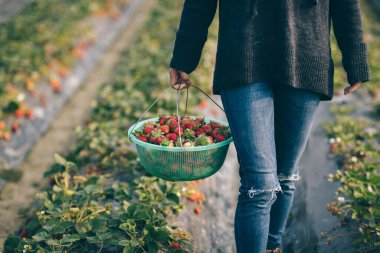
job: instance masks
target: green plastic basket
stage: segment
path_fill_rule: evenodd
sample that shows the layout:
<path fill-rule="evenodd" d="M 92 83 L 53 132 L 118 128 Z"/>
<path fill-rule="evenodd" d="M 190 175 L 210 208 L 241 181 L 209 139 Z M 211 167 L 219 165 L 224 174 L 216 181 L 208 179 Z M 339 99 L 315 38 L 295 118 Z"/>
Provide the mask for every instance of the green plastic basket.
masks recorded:
<path fill-rule="evenodd" d="M 143 167 L 150 173 L 159 178 L 171 181 L 189 181 L 201 179 L 211 176 L 219 170 L 223 165 L 228 151 L 229 145 L 232 141 L 232 137 L 224 141 L 204 146 L 188 147 L 185 150 L 181 147 L 173 147 L 161 146 L 141 141 L 138 139 L 131 133 L 132 129 L 141 130 L 145 122 L 150 121 L 157 121 L 159 118 L 151 118 L 132 125 L 128 130 L 128 136 L 131 136 L 130 140 L 135 143 L 140 161 Z M 216 119 L 204 117 L 205 122 L 208 123 L 212 120 L 225 126 L 229 126 L 224 122 Z M 196 118 L 196 116 L 189 116 L 192 118 Z"/>

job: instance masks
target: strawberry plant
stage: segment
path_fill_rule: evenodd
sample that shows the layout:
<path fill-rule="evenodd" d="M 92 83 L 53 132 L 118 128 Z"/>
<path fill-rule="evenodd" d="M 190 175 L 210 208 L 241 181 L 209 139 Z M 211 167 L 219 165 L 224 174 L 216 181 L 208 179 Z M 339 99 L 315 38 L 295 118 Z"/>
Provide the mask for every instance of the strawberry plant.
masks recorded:
<path fill-rule="evenodd" d="M 328 178 L 331 181 L 338 181 L 342 183 L 337 190 L 337 200 L 327 205 L 327 209 L 333 214 L 346 220 L 354 220 L 358 226 L 358 232 L 363 236 L 357 236 L 352 243 L 361 243 L 363 250 L 380 250 L 380 210 L 379 206 L 380 200 L 380 158 L 379 149 L 380 145 L 379 125 L 368 120 L 358 119 L 354 119 L 347 115 L 336 114 L 334 121 L 325 123 L 324 128 L 329 139 L 330 147 L 330 151 L 336 158 L 340 169 L 334 174 L 330 174 Z M 335 113 L 340 110 L 334 107 Z"/>

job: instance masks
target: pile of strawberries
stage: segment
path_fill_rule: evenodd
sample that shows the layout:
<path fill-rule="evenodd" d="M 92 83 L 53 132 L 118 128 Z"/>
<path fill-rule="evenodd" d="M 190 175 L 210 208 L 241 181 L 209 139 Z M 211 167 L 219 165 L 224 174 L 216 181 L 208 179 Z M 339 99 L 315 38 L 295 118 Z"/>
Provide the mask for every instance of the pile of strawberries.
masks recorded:
<path fill-rule="evenodd" d="M 163 146 L 176 147 L 180 147 L 181 145 L 179 135 L 181 135 L 182 145 L 185 147 L 204 146 L 223 141 L 231 137 L 231 134 L 228 126 L 222 125 L 215 121 L 205 122 L 204 117 L 191 118 L 190 116 L 184 116 L 180 117 L 179 125 L 177 116 L 173 115 L 171 116 L 159 116 L 158 121 L 148 121 L 144 123 L 143 128 L 132 133 L 141 141 Z"/>

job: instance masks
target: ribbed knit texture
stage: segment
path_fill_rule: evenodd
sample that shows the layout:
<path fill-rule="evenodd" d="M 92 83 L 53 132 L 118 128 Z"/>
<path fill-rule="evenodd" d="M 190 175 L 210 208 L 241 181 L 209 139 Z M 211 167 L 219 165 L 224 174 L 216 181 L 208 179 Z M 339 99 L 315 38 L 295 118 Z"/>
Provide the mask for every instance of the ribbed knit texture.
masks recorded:
<path fill-rule="evenodd" d="M 343 57 L 342 62 L 347 75 L 347 82 L 351 85 L 359 81 L 366 82 L 370 80 L 370 76 L 367 52 L 367 47 L 363 40 L 363 34 L 358 0 L 224 0 L 219 2 L 219 23 L 218 44 L 213 82 L 213 93 L 220 95 L 221 89 L 237 87 L 261 81 L 271 82 L 277 85 L 288 85 L 298 88 L 306 89 L 319 93 L 322 100 L 332 100 L 334 91 L 333 83 L 334 67 L 331 55 L 330 38 L 330 28 L 332 24 L 337 41 Z M 207 39 L 208 29 L 215 15 L 219 0 L 185 0 L 178 31 L 177 32 L 170 66 L 189 74 L 195 70 L 199 62 L 203 47 Z"/>

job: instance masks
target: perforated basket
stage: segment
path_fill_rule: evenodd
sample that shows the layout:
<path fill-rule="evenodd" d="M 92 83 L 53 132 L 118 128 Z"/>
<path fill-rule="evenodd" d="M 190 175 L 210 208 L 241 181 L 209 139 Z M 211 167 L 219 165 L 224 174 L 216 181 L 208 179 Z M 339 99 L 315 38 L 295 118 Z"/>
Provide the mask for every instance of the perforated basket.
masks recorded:
<path fill-rule="evenodd" d="M 173 181 L 190 181 L 205 178 L 215 173 L 221 168 L 224 163 L 232 137 L 222 142 L 212 144 L 205 146 L 187 147 L 185 152 L 182 147 L 173 147 L 161 146 L 141 141 L 132 134 L 131 137 L 131 141 L 135 143 L 140 161 L 143 167 L 152 174 L 163 179 Z M 152 118 L 136 123 L 136 130 L 141 130 L 145 122 L 150 121 L 157 121 L 159 118 Z M 212 120 L 225 126 L 229 126 L 225 122 L 215 119 L 205 117 L 205 122 L 208 123 Z M 128 129 L 128 136 L 130 133 L 133 126 Z M 191 118 L 196 118 L 196 116 L 191 116 Z"/>

